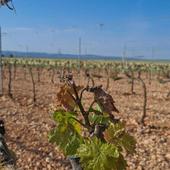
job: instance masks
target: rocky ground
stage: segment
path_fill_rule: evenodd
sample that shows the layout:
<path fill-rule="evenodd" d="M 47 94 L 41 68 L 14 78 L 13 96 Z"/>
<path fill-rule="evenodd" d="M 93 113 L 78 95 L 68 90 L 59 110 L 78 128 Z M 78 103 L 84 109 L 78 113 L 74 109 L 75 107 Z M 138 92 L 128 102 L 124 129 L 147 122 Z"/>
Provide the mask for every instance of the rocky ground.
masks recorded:
<path fill-rule="evenodd" d="M 25 170 L 66 170 L 70 169 L 69 163 L 57 149 L 56 147 L 48 142 L 48 134 L 55 125 L 51 117 L 51 106 L 58 106 L 56 95 L 60 85 L 59 80 L 56 76 L 55 81 L 55 85 L 51 83 L 49 75 L 45 71 L 40 83 L 36 83 L 36 89 L 37 97 L 36 105 L 33 105 L 32 100 L 32 89 L 30 78 L 28 74 L 26 80 L 23 77 L 23 71 L 18 70 L 16 79 L 13 82 L 13 100 L 6 95 L 0 97 L 0 117 L 4 120 L 7 131 L 6 140 L 9 147 L 11 149 L 15 152 L 17 159 L 17 165 L 18 169 Z M 136 153 L 132 156 L 127 155 L 128 165 L 128 170 L 170 170 L 170 103 L 170 99 L 166 98 L 169 88 L 170 90 L 169 84 L 160 84 L 156 81 L 154 79 L 150 85 L 146 79 L 148 95 L 147 116 L 146 121 L 147 127 L 140 127 L 137 122 L 139 121 L 142 113 L 142 88 L 138 81 L 135 84 L 135 90 L 136 94 L 132 95 L 129 94 L 130 90 L 130 85 L 127 80 L 122 80 L 115 82 L 112 79 L 109 90 L 116 102 L 116 106 L 120 112 L 119 116 L 127 122 L 127 130 L 137 139 L 137 146 Z M 8 74 L 5 72 L 5 77 L 4 85 L 5 93 L 7 93 Z M 106 79 L 102 79 L 100 80 L 96 79 L 97 84 L 103 84 L 105 88 Z M 88 106 L 90 99 L 87 95 L 84 101 Z M 77 78 L 77 82 L 84 83 L 84 79 Z"/>

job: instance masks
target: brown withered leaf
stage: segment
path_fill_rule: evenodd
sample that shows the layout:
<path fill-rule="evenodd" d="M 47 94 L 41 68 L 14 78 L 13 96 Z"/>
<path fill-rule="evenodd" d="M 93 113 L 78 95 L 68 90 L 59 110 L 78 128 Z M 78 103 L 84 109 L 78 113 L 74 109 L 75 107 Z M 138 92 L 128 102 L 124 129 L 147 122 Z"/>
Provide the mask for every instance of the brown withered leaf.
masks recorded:
<path fill-rule="evenodd" d="M 73 111 L 76 105 L 76 104 L 72 97 L 70 96 L 73 95 L 74 97 L 74 89 L 68 85 L 66 84 L 64 84 L 64 85 L 60 87 L 60 90 L 57 95 L 58 100 L 63 107 L 67 110 L 69 111 Z M 77 86 L 77 92 L 79 92 L 83 87 L 81 86 Z"/>
<path fill-rule="evenodd" d="M 95 88 L 93 92 L 94 92 L 94 99 L 98 104 L 104 113 L 108 113 L 108 114 L 112 115 L 112 112 L 116 112 L 119 113 L 118 109 L 114 106 L 115 101 L 113 99 L 111 95 L 106 92 L 99 86 L 98 88 Z"/>

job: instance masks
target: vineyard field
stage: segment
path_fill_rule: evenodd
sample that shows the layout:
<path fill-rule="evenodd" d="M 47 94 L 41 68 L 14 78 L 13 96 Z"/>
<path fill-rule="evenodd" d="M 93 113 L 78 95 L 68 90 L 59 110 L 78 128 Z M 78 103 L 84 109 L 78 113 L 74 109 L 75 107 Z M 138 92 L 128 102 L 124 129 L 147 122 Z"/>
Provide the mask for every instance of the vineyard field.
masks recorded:
<path fill-rule="evenodd" d="M 87 81 L 86 73 L 88 72 L 93 78 L 95 85 L 101 85 L 111 94 L 120 113 L 116 113 L 115 116 L 125 121 L 128 131 L 134 136 L 137 141 L 136 153 L 132 156 L 127 156 L 129 170 L 140 170 L 144 169 L 149 170 L 168 170 L 170 167 L 170 156 L 169 152 L 170 140 L 170 94 L 170 83 L 168 82 L 170 78 L 170 64 L 166 63 L 137 63 L 133 62 L 124 64 L 117 62 L 107 62 L 67 60 L 49 60 L 33 59 L 27 60 L 21 59 L 9 58 L 3 60 L 3 94 L 0 98 L 0 116 L 5 120 L 5 124 L 7 131 L 7 143 L 12 150 L 16 153 L 18 167 L 25 170 L 33 169 L 38 170 L 42 169 L 47 170 L 70 170 L 70 165 L 68 161 L 56 147 L 55 145 L 49 143 L 48 138 L 48 134 L 55 124 L 52 118 L 52 112 L 57 108 L 61 106 L 57 99 L 57 93 L 63 83 L 65 74 L 72 73 L 77 84 L 84 86 Z M 147 100 L 145 126 L 139 124 L 143 111 L 143 89 L 139 80 L 135 80 L 132 94 L 131 79 L 126 75 L 129 74 L 132 67 L 135 78 L 138 74 L 140 69 L 140 75 L 146 86 L 147 92 Z M 82 103 L 88 107 L 92 99 L 87 93 Z M 9 80 L 11 80 L 10 85 L 10 96 L 9 93 Z M 34 82 L 34 92 L 33 87 L 32 77 Z"/>

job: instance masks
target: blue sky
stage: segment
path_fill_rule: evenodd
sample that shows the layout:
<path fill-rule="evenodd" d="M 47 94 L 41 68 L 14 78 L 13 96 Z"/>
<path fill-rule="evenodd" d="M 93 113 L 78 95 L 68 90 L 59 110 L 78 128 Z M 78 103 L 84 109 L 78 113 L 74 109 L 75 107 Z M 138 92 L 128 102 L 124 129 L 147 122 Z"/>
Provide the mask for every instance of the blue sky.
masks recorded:
<path fill-rule="evenodd" d="M 59 51 L 63 53 L 78 53 L 78 40 L 80 36 L 82 39 L 82 54 L 114 55 L 121 56 L 125 50 L 127 56 L 144 56 L 156 58 L 161 57 L 170 59 L 170 0 L 49 0 L 29 0 L 25 1 L 21 0 L 13 0 L 17 12 L 16 14 L 8 10 L 4 7 L 0 7 L 0 24 L 2 27 L 4 34 L 2 39 L 3 41 L 3 50 L 35 51 L 55 53 Z"/>

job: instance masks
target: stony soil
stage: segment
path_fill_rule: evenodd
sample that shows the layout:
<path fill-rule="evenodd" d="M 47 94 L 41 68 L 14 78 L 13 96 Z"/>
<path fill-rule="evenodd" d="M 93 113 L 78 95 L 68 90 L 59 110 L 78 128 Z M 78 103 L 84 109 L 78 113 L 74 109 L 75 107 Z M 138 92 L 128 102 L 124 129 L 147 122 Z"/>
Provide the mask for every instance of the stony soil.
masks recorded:
<path fill-rule="evenodd" d="M 48 71 L 44 70 L 39 84 L 36 80 L 36 95 L 37 100 L 35 106 L 32 101 L 32 86 L 29 73 L 26 74 L 26 81 L 24 78 L 23 68 L 17 68 L 15 81 L 13 78 L 12 86 L 13 100 L 7 96 L 8 70 L 6 69 L 4 73 L 5 80 L 4 85 L 5 95 L 0 98 L 0 117 L 5 120 L 5 125 L 7 130 L 6 139 L 9 148 L 15 152 L 17 159 L 17 165 L 18 169 L 25 170 L 66 170 L 70 169 L 69 163 L 57 149 L 56 147 L 48 142 L 48 134 L 55 125 L 51 117 L 51 106 L 58 106 L 56 94 L 61 83 L 59 82 L 58 75 L 55 78 L 55 84 L 51 83 L 51 78 Z M 142 92 L 142 88 L 139 82 L 135 82 L 135 90 L 136 94 L 130 95 L 130 85 L 126 79 L 115 82 L 111 79 L 109 91 L 116 102 L 116 106 L 120 112 L 120 114 L 116 116 L 120 117 L 127 122 L 127 130 L 134 135 L 137 141 L 137 146 L 136 153 L 132 156 L 127 155 L 128 165 L 128 170 L 170 170 L 170 99 L 165 97 L 170 89 L 170 84 L 159 84 L 155 79 L 149 84 L 147 78 L 145 81 L 147 86 L 148 96 L 147 115 L 146 122 L 147 126 L 145 128 L 138 125 L 142 112 L 143 97 Z M 98 84 L 103 84 L 104 88 L 106 85 L 106 78 L 94 80 Z M 85 98 L 84 102 L 87 106 L 92 98 L 87 95 Z M 82 84 L 85 83 L 83 76 L 75 79 Z M 37 73 L 34 69 L 34 76 L 37 81 Z"/>

